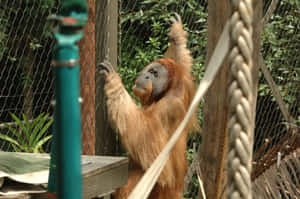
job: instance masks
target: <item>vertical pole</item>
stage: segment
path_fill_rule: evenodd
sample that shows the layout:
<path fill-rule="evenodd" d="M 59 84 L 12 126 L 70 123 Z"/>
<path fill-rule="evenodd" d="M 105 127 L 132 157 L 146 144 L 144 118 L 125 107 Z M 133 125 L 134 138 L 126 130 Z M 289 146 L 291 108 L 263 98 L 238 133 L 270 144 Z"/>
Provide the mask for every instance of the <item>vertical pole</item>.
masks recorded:
<path fill-rule="evenodd" d="M 253 40 L 253 66 L 251 69 L 252 76 L 253 80 L 253 91 L 252 89 L 253 97 L 253 105 L 252 109 L 253 113 L 253 118 L 252 122 L 254 127 L 256 112 L 256 108 L 258 89 L 259 75 L 259 71 L 260 65 L 259 67 L 261 53 L 260 55 L 261 43 L 261 35 L 263 26 L 260 22 L 262 18 L 263 2 L 264 1 L 252 1 L 253 7 L 253 32 L 252 36 Z"/>
<path fill-rule="evenodd" d="M 95 155 L 95 0 L 87 0 L 88 5 L 89 9 L 89 15 L 88 22 L 84 30 L 84 37 L 80 40 L 79 44 L 80 50 L 80 70 L 81 92 L 81 96 L 83 99 L 82 108 L 81 106 L 82 116 L 82 154 L 87 155 Z"/>
<path fill-rule="evenodd" d="M 53 63 L 55 76 L 55 93 L 56 97 L 55 108 L 55 115 L 56 151 L 56 165 L 57 179 L 55 179 L 58 187 L 58 198 L 63 199 L 82 199 L 82 187 L 81 164 L 81 123 L 79 98 L 80 94 L 79 61 L 79 50 L 77 43 L 82 37 L 82 30 L 87 20 L 87 6 L 85 0 L 64 0 L 59 11 L 59 15 L 51 17 L 59 22 L 59 30 L 54 34 L 57 42 L 54 51 Z"/>
<path fill-rule="evenodd" d="M 222 66 L 213 83 L 209 89 L 205 97 L 203 130 L 202 143 L 200 147 L 200 154 L 201 166 L 203 177 L 203 182 L 207 198 L 220 198 L 226 182 L 226 175 L 224 171 L 226 157 L 227 135 L 228 107 L 227 99 L 228 97 L 227 92 L 228 74 L 228 65 L 225 58 Z M 206 60 L 209 60 L 216 46 L 225 25 L 228 19 L 229 13 L 229 5 L 228 1 L 210 0 L 208 2 L 208 14 L 207 51 Z"/>
<path fill-rule="evenodd" d="M 95 18 L 97 22 L 95 25 L 96 27 L 96 55 L 96 63 L 102 62 L 106 58 L 116 69 L 117 63 L 117 52 L 118 16 L 118 0 L 102 0 L 100 1 L 96 1 L 96 14 Z M 95 76 L 96 86 L 96 124 L 95 128 L 96 136 L 95 150 L 97 155 L 112 155 L 116 154 L 118 144 L 116 138 L 117 135 L 109 124 L 107 116 L 106 105 L 105 107 L 106 101 L 104 95 L 104 80 L 99 73 L 96 72 Z"/>
<path fill-rule="evenodd" d="M 81 170 L 80 158 L 81 150 L 81 126 L 79 96 L 79 65 L 71 68 L 67 67 L 55 67 L 56 89 L 56 125 L 58 154 L 57 155 L 58 181 L 58 198 L 71 199 L 82 199 Z M 78 59 L 79 51 L 76 46 L 67 45 L 57 47 L 55 51 L 56 55 L 55 60 L 64 60 Z"/>

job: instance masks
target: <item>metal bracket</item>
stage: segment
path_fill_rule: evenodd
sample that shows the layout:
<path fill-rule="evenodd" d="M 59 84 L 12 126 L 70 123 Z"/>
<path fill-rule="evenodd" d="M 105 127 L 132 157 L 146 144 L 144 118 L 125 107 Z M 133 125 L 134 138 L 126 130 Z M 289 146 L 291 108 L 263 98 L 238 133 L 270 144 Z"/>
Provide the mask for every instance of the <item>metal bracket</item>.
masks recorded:
<path fill-rule="evenodd" d="M 52 60 L 51 65 L 55 67 L 74 67 L 79 65 L 80 63 L 78 59 L 72 59 L 68 60 Z"/>

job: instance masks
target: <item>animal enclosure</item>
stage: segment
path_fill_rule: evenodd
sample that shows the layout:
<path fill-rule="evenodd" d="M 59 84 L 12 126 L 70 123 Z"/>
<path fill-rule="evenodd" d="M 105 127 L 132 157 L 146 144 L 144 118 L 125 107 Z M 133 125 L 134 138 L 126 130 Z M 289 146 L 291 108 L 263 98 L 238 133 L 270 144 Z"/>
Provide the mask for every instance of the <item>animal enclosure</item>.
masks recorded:
<path fill-rule="evenodd" d="M 161 57 L 168 46 L 168 20 L 175 11 L 182 17 L 185 29 L 188 33 L 188 47 L 191 51 L 194 59 L 193 70 L 197 83 L 202 79 L 205 68 L 207 52 L 214 49 L 207 49 L 208 16 L 210 15 L 208 1 L 200 0 L 166 0 L 160 1 L 138 0 L 124 0 L 104 1 L 88 0 L 90 21 L 85 30 L 86 37 L 79 43 L 81 55 L 81 95 L 83 99 L 82 108 L 83 154 L 120 155 L 125 153 L 120 144 L 120 139 L 107 122 L 107 118 L 103 95 L 103 79 L 99 78 L 95 69 L 95 63 L 107 57 L 117 69 L 127 90 L 132 94 L 131 89 L 138 74 L 147 63 Z M 299 152 L 300 144 L 300 61 L 299 56 L 300 44 L 299 40 L 300 28 L 300 6 L 298 0 L 263 0 L 262 11 L 261 58 L 259 63 L 259 77 L 257 97 L 252 172 L 253 192 L 260 194 L 267 198 L 271 198 L 279 195 L 283 198 L 291 198 L 299 196 L 300 172 Z M 38 148 L 37 152 L 50 152 L 51 138 L 51 121 L 53 113 L 51 102 L 54 98 L 54 83 L 53 68 L 51 64 L 54 42 L 52 31 L 55 24 L 48 19 L 52 14 L 56 14 L 61 3 L 59 0 L 42 0 L 14 1 L 4 0 L 0 6 L 0 142 L 0 150 L 7 151 L 13 151 L 17 149 L 24 152 L 33 152 L 34 146 L 24 138 L 17 138 L 12 129 L 22 129 L 22 122 L 41 124 L 35 128 L 37 142 L 44 139 L 43 147 Z M 200 197 L 199 184 L 197 177 L 197 167 L 204 168 L 206 163 L 198 162 L 203 133 L 189 136 L 187 155 L 190 165 L 186 178 L 184 198 L 195 198 Z M 199 106 L 198 120 L 201 127 L 205 125 L 207 114 L 202 112 L 208 99 L 204 99 Z M 9 141 L 7 137 L 11 138 L 24 147 L 18 147 L 16 143 Z M 206 171 L 202 170 L 200 176 L 210 175 Z M 217 97 L 219 91 L 213 91 Z M 227 187 L 226 183 L 221 187 Z"/>

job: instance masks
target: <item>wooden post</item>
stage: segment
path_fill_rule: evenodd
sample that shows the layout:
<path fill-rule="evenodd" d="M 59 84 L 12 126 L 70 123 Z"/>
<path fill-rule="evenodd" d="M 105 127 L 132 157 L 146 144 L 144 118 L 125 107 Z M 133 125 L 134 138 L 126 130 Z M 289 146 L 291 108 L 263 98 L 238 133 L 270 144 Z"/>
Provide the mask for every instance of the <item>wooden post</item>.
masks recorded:
<path fill-rule="evenodd" d="M 96 63 L 102 62 L 106 59 L 110 61 L 115 68 L 117 65 L 117 53 L 118 13 L 118 4 L 117 0 L 100 0 L 96 2 Z M 103 88 L 104 84 L 103 78 L 97 73 L 96 74 L 96 131 L 95 129 L 96 137 L 95 149 L 97 155 L 112 155 L 116 153 L 117 145 L 116 139 L 117 135 L 112 129 L 108 121 Z"/>
<path fill-rule="evenodd" d="M 227 59 L 225 59 L 222 67 L 216 77 L 214 82 L 208 91 L 205 98 L 203 131 L 202 142 L 200 149 L 201 166 L 203 177 L 203 182 L 207 198 L 218 199 L 221 197 L 222 190 L 224 190 L 224 185 L 226 181 L 225 177 L 224 168 L 226 158 L 227 136 L 227 122 L 229 114 L 229 110 L 227 100 L 228 69 Z M 224 27 L 228 19 L 229 11 L 229 5 L 228 1 L 209 0 L 208 3 L 208 10 L 207 53 L 206 58 L 207 63 L 213 52 Z"/>
<path fill-rule="evenodd" d="M 256 108 L 258 89 L 259 73 L 260 53 L 260 45 L 261 41 L 262 25 L 261 21 L 262 19 L 262 10 L 263 6 L 262 1 L 252 1 L 253 3 L 253 13 L 254 11 L 253 20 L 253 36 L 252 34 L 253 40 L 253 48 L 254 46 L 253 53 L 253 66 L 252 70 L 253 88 L 253 104 L 252 108 L 253 114 L 253 127 L 255 124 Z"/>
<path fill-rule="evenodd" d="M 226 198 L 224 192 L 226 181 L 224 167 L 226 158 L 227 142 L 227 130 L 228 110 L 227 93 L 228 76 L 227 78 L 228 70 L 227 60 L 225 60 L 221 70 L 217 76 L 216 79 L 206 95 L 204 109 L 204 114 L 203 137 L 200 152 L 202 174 L 207 198 Z M 212 0 L 208 2 L 208 27 L 207 60 L 209 60 L 220 35 L 225 24 L 228 19 L 229 9 L 228 2 L 224 1 Z M 262 14 L 262 1 L 253 1 L 254 16 L 253 43 L 254 46 L 252 75 L 254 85 L 253 89 L 254 97 L 253 111 L 255 114 L 258 80 L 258 72 L 259 68 L 258 64 L 260 44 L 261 26 L 260 22 Z"/>
<path fill-rule="evenodd" d="M 80 48 L 80 83 L 81 81 L 80 90 L 81 96 L 83 100 L 81 107 L 82 127 L 82 154 L 89 155 L 95 155 L 95 7 L 94 0 L 87 0 L 88 6 L 89 8 L 88 15 L 89 13 L 88 22 L 84 30 L 84 37 L 80 40 L 79 44 Z"/>

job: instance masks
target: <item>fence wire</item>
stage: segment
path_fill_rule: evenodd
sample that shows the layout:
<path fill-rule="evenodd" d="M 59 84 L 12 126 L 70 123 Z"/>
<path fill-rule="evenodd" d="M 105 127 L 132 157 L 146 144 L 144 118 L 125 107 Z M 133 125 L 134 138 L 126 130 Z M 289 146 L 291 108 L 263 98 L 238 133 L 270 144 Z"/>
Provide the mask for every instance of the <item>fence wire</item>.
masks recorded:
<path fill-rule="evenodd" d="M 274 5 L 276 5 L 270 19 L 266 22 L 263 30 L 261 52 L 265 65 L 274 83 L 270 83 L 268 76 L 264 73 L 260 71 L 256 113 L 255 132 L 253 165 L 252 178 L 254 182 L 254 190 L 259 197 L 270 198 L 278 197 L 285 198 L 297 198 L 300 194 L 300 188 L 296 188 L 300 181 L 300 174 L 299 153 L 300 141 L 299 137 L 300 129 L 300 62 L 299 55 L 300 45 L 299 41 L 300 21 L 300 6 L 299 1 L 289 0 L 278 1 L 272 0 L 265 0 L 263 9 L 265 14 Z M 276 97 L 276 89 L 280 95 Z M 284 114 L 284 109 L 286 109 L 287 114 Z M 280 108 L 279 103 L 284 107 Z M 260 188 L 265 186 L 265 189 Z"/>
<path fill-rule="evenodd" d="M 270 20 L 264 28 L 262 40 L 262 55 L 264 59 L 264 62 L 270 72 L 273 79 L 276 85 L 276 89 L 278 89 L 287 109 L 292 121 L 287 121 L 283 116 L 272 90 L 263 73 L 260 73 L 259 88 L 257 102 L 255 138 L 255 152 L 264 143 L 271 141 L 270 138 L 275 142 L 279 140 L 289 127 L 299 126 L 299 121 L 300 89 L 299 87 L 300 79 L 299 75 L 300 71 L 299 55 L 298 51 L 300 47 L 299 38 L 299 31 L 300 27 L 299 22 L 299 16 L 300 10 L 298 1 L 280 1 L 277 6 Z M 266 1 L 264 9 L 266 11 L 271 1 Z"/>
<path fill-rule="evenodd" d="M 52 109 L 49 103 L 53 97 L 53 76 L 50 65 L 51 59 L 51 54 L 54 43 L 50 24 L 45 22 L 49 15 L 57 12 L 58 3 L 54 1 L 18 1 L 2 0 L 0 6 L 0 64 L 1 68 L 0 73 L 0 133 L 16 139 L 19 144 L 24 143 L 26 146 L 26 140 L 22 135 L 18 140 L 13 133 L 2 123 L 7 123 L 11 128 L 19 130 L 20 124 L 10 114 L 14 114 L 23 122 L 22 113 L 28 120 L 32 120 L 37 117 L 42 113 L 47 113 L 52 116 Z M 0 150 L 10 151 L 14 150 L 11 143 L 0 140 Z M 48 151 L 49 143 L 45 143 L 43 151 Z M 43 136 L 50 135 L 49 130 Z"/>
<path fill-rule="evenodd" d="M 60 1 L 46 0 L 32 0 L 22 1 L 1 0 L 0 10 L 0 135 L 17 138 L 8 127 L 19 129 L 20 123 L 11 115 L 14 114 L 24 122 L 22 115 L 33 123 L 40 114 L 49 114 L 47 121 L 51 120 L 53 109 L 50 102 L 53 98 L 54 82 L 51 64 L 52 51 L 54 44 L 52 32 L 53 25 L 47 21 L 47 17 L 57 13 Z M 253 180 L 259 178 L 278 158 L 278 154 L 288 157 L 299 147 L 300 103 L 300 61 L 299 57 L 300 43 L 300 6 L 298 0 L 281 0 L 277 5 L 275 10 L 263 31 L 261 52 L 264 62 L 270 73 L 292 120 L 287 121 L 284 117 L 272 90 L 263 73 L 260 74 L 257 102 L 254 151 Z M 123 0 L 118 2 L 121 6 L 120 15 L 119 60 L 120 65 L 118 69 L 126 88 L 130 92 L 138 72 L 149 62 L 161 57 L 167 48 L 169 26 L 167 22 L 173 12 L 177 12 L 182 18 L 189 36 L 188 41 L 188 46 L 191 50 L 194 58 L 194 68 L 193 72 L 198 82 L 202 78 L 206 51 L 207 9 L 207 0 L 164 0 L 160 1 L 144 0 Z M 95 123 L 94 110 L 87 107 L 83 111 L 83 128 L 93 137 Z M 95 78 L 94 69 L 89 69 L 80 74 L 86 89 L 80 93 L 94 92 L 95 85 L 91 85 Z M 196 173 L 192 173 L 192 178 L 187 184 L 184 198 L 196 198 L 198 194 L 198 182 Z M 189 162 L 193 160 L 201 142 L 201 136 L 191 136 L 188 141 L 189 148 L 187 154 Z M 288 166 L 291 175 L 291 181 L 295 184 L 299 183 L 299 165 L 292 163 Z M 16 150 L 10 142 L 4 141 L 3 136 L 0 140 L 0 150 L 7 151 Z M 94 52 L 94 47 L 91 42 L 81 43 L 80 47 L 88 54 Z M 39 151 L 50 152 L 50 144 L 48 140 Z M 272 0 L 264 0 L 264 14 L 271 4 Z M 99 106 L 99 102 L 91 100 L 85 102 L 94 106 Z M 50 126 L 41 137 L 44 138 L 51 134 Z M 202 111 L 199 115 L 199 122 L 202 123 Z M 90 63 L 87 58 L 83 64 Z M 86 74 L 90 78 L 83 78 Z M 93 146 L 89 145 L 92 151 Z"/>

